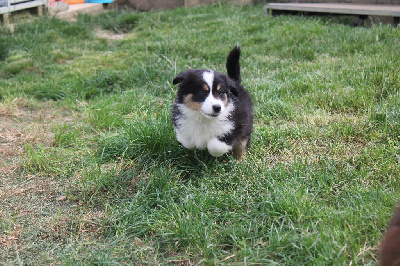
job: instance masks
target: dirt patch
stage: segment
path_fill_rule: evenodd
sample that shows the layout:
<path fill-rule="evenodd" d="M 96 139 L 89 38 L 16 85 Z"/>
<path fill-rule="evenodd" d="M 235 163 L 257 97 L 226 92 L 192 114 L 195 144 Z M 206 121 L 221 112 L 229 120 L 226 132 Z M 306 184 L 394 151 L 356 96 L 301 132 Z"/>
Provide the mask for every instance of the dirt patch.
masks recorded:
<path fill-rule="evenodd" d="M 49 147 L 54 146 L 55 140 L 55 135 L 52 131 L 54 126 L 78 120 L 67 110 L 60 108 L 55 108 L 53 102 L 41 103 L 31 103 L 21 99 L 17 99 L 10 103 L 0 104 L 0 236 L 0 255 L 3 263 L 12 264 L 22 261 L 27 264 L 40 261 L 45 263 L 52 255 L 55 247 L 67 241 L 76 230 L 88 231 L 93 232 L 97 217 L 101 217 L 102 213 L 95 213 L 92 218 L 80 215 L 78 206 L 76 202 L 69 201 L 65 193 L 72 182 L 66 177 L 48 176 L 28 174 L 24 171 L 23 163 L 26 153 L 25 148 L 27 144 Z M 30 251 L 42 250 L 44 258 L 39 258 Z"/>
<path fill-rule="evenodd" d="M 122 40 L 127 38 L 133 35 L 133 33 L 116 33 L 112 31 L 105 30 L 98 28 L 95 31 L 96 35 L 98 38 L 102 38 L 110 40 Z"/>
<path fill-rule="evenodd" d="M 40 143 L 46 146 L 51 146 L 54 142 L 54 133 L 51 132 L 51 127 L 62 120 L 63 116 L 58 114 L 56 110 L 47 106 L 42 109 L 34 109 L 26 107 L 19 107 L 17 102 L 15 106 L 10 105 L 8 109 L 3 106 L 0 109 L 0 177 L 2 177 L 2 181 L 0 181 L 0 189 L 3 190 L 4 183 L 8 176 L 15 174 L 19 167 L 22 159 L 25 154 L 25 144 L 38 144 Z"/>
<path fill-rule="evenodd" d="M 32 109 L 34 108 L 25 106 L 21 107 L 17 105 L 23 104 L 16 102 L 16 106 L 4 107 L 4 106 L 0 108 L 0 141 L 1 153 L 2 155 L 15 156 L 19 154 L 23 145 L 27 143 L 42 143 L 46 145 L 51 145 L 54 140 L 54 134 L 49 130 L 57 121 L 61 121 L 64 117 L 50 106 L 46 105 L 39 109 Z"/>

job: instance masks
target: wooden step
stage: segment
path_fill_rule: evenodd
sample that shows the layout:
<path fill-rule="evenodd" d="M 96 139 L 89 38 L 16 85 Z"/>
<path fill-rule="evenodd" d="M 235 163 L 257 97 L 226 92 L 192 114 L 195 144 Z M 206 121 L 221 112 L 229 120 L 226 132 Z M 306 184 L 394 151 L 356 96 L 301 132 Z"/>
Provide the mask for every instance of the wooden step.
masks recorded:
<path fill-rule="evenodd" d="M 9 24 L 9 14 L 16 11 L 25 10 L 35 9 L 37 15 L 42 16 L 43 14 L 43 9 L 46 4 L 47 4 L 47 0 L 0 0 L 0 14 L 2 18 L 2 20 L 4 24 Z"/>

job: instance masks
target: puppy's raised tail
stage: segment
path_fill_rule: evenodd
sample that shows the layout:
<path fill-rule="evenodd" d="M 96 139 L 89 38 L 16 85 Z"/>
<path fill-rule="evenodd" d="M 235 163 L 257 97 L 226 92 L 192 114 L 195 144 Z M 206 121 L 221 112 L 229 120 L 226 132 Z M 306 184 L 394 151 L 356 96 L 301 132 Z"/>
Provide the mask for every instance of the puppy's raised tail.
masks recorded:
<path fill-rule="evenodd" d="M 240 55 L 240 51 L 239 44 L 237 44 L 236 47 L 231 50 L 227 58 L 226 64 L 227 72 L 228 76 L 233 79 L 237 81 L 241 82 L 240 69 L 240 61 L 239 63 Z"/>

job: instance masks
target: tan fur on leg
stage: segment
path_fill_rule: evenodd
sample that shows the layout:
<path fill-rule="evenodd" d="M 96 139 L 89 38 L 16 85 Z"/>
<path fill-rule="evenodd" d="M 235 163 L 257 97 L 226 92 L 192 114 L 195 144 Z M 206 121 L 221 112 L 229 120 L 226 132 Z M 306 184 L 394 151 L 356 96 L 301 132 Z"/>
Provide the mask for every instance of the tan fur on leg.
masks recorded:
<path fill-rule="evenodd" d="M 248 138 L 241 140 L 236 143 L 233 148 L 233 156 L 239 161 L 240 161 L 245 157 L 246 153 L 246 147 L 248 142 Z"/>

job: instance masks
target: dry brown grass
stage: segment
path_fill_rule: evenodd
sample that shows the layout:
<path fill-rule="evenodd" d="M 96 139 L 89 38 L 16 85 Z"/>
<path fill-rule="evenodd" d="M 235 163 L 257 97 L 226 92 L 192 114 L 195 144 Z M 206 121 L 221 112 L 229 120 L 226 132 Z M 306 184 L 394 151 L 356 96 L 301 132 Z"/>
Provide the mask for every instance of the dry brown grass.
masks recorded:
<path fill-rule="evenodd" d="M 4 249 L 1 255 L 12 261 L 18 253 L 28 252 L 32 247 L 44 241 L 50 243 L 63 242 L 77 232 L 82 236 L 93 237 L 99 234 L 98 225 L 103 213 L 89 210 L 84 214 L 79 214 L 77 205 L 66 196 L 65 192 L 71 185 L 69 181 L 56 176 L 31 175 L 24 173 L 23 164 L 26 144 L 37 145 L 49 147 L 54 145 L 55 135 L 52 131 L 53 127 L 59 124 L 72 121 L 77 118 L 65 110 L 54 107 L 54 103 L 48 102 L 41 106 L 24 99 L 17 99 L 0 105 L 0 203 L 1 207 L 0 214 L 2 229 L 0 233 L 0 249 Z"/>

